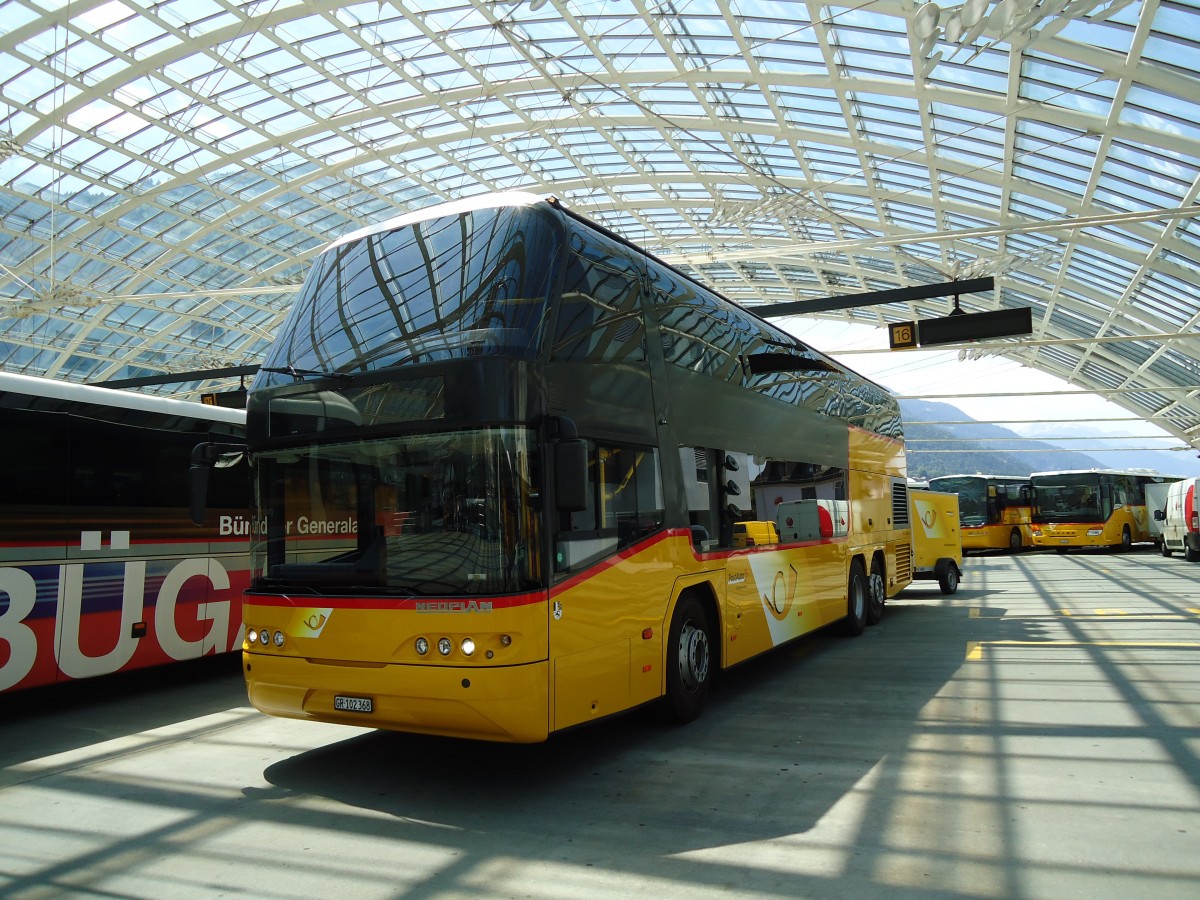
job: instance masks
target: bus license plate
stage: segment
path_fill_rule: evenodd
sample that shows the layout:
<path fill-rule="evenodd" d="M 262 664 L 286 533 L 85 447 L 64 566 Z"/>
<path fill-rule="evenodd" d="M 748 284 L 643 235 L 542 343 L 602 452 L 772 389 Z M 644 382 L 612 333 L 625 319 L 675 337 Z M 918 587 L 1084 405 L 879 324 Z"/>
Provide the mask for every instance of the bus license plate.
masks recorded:
<path fill-rule="evenodd" d="M 334 699 L 334 706 L 335 710 L 365 713 L 373 713 L 373 702 L 371 698 L 354 697 L 337 695 Z"/>

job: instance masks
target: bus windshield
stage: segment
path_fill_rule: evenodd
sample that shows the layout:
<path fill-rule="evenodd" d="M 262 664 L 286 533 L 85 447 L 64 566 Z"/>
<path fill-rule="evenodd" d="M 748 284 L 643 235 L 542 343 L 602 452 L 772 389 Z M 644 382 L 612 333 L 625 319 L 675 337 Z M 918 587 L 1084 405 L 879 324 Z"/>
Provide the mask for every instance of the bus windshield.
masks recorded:
<path fill-rule="evenodd" d="M 540 346 L 550 291 L 554 284 L 562 238 L 556 220 L 531 206 L 479 210 L 466 215 L 432 219 L 335 245 L 318 258 L 256 379 L 255 387 L 291 382 L 288 373 L 352 375 L 407 364 L 483 355 L 532 358 Z"/>
<path fill-rule="evenodd" d="M 964 526 L 980 526 L 995 520 L 994 515 L 990 520 L 986 493 L 987 481 L 981 478 L 959 477 L 943 477 L 930 480 L 930 488 L 939 492 L 957 493 L 959 498 L 960 523 Z"/>
<path fill-rule="evenodd" d="M 254 539 L 252 546 L 253 588 L 299 592 L 409 596 L 516 592 L 544 585 L 540 545 L 540 492 L 533 433 L 525 429 L 489 429 L 312 445 L 259 454 Z"/>
<path fill-rule="evenodd" d="M 1097 475 L 1092 473 L 1069 473 L 1034 478 L 1033 485 L 1035 507 L 1034 516 L 1036 521 L 1047 523 L 1058 522 L 1103 522 L 1111 511 L 1111 501 L 1104 504 L 1107 509 L 1102 509 L 1100 485 Z"/>

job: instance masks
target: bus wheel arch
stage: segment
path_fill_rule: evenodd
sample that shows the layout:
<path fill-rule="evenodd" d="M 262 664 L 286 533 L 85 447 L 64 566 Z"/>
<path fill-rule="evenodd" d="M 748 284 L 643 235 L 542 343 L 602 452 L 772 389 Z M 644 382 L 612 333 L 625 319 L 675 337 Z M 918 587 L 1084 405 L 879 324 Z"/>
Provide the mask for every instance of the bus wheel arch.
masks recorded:
<path fill-rule="evenodd" d="M 886 600 L 886 565 L 882 551 L 876 551 L 872 558 L 870 573 L 868 577 L 868 600 L 866 609 L 865 620 L 867 625 L 877 624 L 883 617 Z"/>
<path fill-rule="evenodd" d="M 865 629 L 870 590 L 862 556 L 855 556 L 850 565 L 847 587 L 847 612 L 843 625 L 844 632 L 849 636 L 860 636 Z"/>
<path fill-rule="evenodd" d="M 715 601 L 708 590 L 690 588 L 681 593 L 675 605 L 667 634 L 665 686 L 666 707 L 671 718 L 678 723 L 690 722 L 700 715 L 713 680 L 714 672 L 719 662 L 720 642 L 714 638 L 718 631 L 718 621 Z"/>

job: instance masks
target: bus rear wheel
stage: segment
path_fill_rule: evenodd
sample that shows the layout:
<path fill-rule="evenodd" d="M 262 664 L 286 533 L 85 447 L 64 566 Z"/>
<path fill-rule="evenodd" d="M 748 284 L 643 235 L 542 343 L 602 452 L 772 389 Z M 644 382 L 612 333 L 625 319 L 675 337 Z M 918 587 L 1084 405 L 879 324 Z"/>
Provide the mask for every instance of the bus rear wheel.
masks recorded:
<path fill-rule="evenodd" d="M 857 636 L 862 634 L 865 629 L 870 588 L 861 559 L 855 559 L 851 565 L 847 593 L 847 614 L 844 624 L 845 633 L 849 636 Z"/>
<path fill-rule="evenodd" d="M 866 613 L 866 624 L 871 625 L 879 623 L 883 617 L 886 600 L 886 591 L 885 570 L 881 560 L 877 557 L 873 562 L 868 584 L 869 588 L 869 601 Z"/>
<path fill-rule="evenodd" d="M 674 720 L 682 724 L 694 720 L 702 711 L 711 680 L 711 645 L 708 627 L 708 619 L 703 606 L 693 595 L 680 598 L 673 616 L 668 636 L 667 686 L 666 691 L 668 708 Z"/>

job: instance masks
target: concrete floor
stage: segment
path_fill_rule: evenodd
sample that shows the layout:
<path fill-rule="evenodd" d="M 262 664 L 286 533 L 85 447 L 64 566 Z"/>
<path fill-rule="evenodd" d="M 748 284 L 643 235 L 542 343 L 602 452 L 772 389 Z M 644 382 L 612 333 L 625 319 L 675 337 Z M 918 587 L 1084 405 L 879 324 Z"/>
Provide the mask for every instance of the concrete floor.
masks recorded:
<path fill-rule="evenodd" d="M 823 633 L 729 673 L 701 719 L 686 727 L 665 726 L 648 709 L 530 746 L 479 744 L 270 719 L 247 707 L 236 658 L 0 699 L 0 897 L 174 897 L 659 898 L 814 897 L 1196 898 L 1200 883 L 1200 566 L 1144 551 L 1127 554 L 971 556 L 958 594 L 944 598 L 933 584 L 912 588 L 890 603 L 884 622 L 856 640 Z"/>

